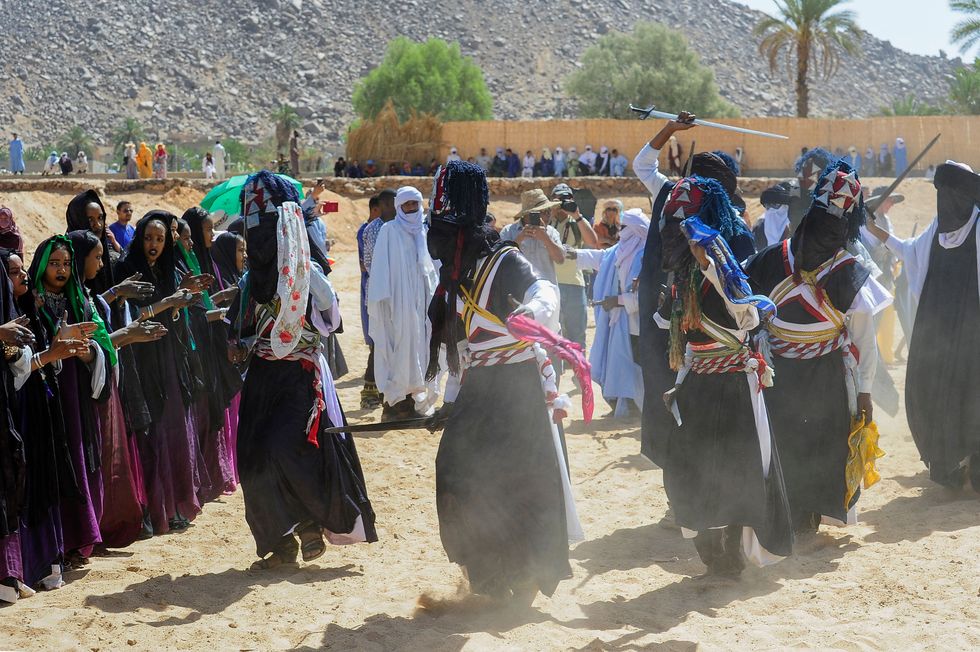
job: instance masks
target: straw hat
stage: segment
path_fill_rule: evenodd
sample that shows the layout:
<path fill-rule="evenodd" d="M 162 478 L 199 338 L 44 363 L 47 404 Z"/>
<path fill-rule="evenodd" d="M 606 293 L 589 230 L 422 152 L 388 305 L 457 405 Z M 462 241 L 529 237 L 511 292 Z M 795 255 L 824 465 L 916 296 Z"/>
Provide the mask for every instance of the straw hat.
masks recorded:
<path fill-rule="evenodd" d="M 872 191 L 870 195 L 865 201 L 865 203 L 880 202 L 885 199 L 885 193 L 889 188 L 886 186 L 878 186 Z M 893 192 L 888 197 L 895 203 L 902 203 L 905 199 L 903 194 Z"/>
<path fill-rule="evenodd" d="M 534 189 L 522 192 L 521 197 L 522 210 L 513 218 L 516 220 L 520 219 L 531 212 L 538 211 L 546 211 L 556 206 L 560 205 L 560 201 L 549 200 L 545 193 L 540 189 Z"/>

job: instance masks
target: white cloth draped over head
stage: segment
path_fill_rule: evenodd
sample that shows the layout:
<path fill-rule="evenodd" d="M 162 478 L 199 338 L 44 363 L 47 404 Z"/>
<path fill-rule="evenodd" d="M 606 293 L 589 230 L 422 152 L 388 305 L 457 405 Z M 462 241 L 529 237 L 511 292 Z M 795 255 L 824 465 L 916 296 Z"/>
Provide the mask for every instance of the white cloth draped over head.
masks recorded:
<path fill-rule="evenodd" d="M 615 253 L 616 257 L 615 262 L 620 282 L 620 287 L 626 292 L 632 285 L 632 279 L 628 278 L 635 256 L 644 249 L 650 225 L 650 219 L 638 208 L 632 208 L 622 213 L 620 239 Z"/>
<path fill-rule="evenodd" d="M 280 308 L 270 336 L 272 351 L 277 358 L 282 359 L 292 353 L 300 340 L 300 332 L 303 327 L 309 298 L 310 278 L 310 251 L 308 237 L 301 208 L 294 202 L 285 202 L 277 209 L 279 216 L 277 227 L 277 255 L 279 274 L 277 293 L 280 303 Z"/>
<path fill-rule="evenodd" d="M 424 213 L 422 209 L 423 196 L 419 190 L 411 186 L 404 186 L 397 189 L 395 201 L 396 213 L 395 222 L 399 227 L 412 236 L 419 262 L 434 271 L 434 267 L 431 258 L 428 254 L 424 224 Z M 406 213 L 403 209 L 403 205 L 411 201 L 418 201 L 418 209 L 412 213 Z"/>
<path fill-rule="evenodd" d="M 766 208 L 764 216 L 764 230 L 768 246 L 782 241 L 789 223 L 789 205 L 784 204 Z"/>
<path fill-rule="evenodd" d="M 402 187 L 395 193 L 396 218 L 380 228 L 374 250 L 367 294 L 369 321 L 369 335 L 375 343 L 375 375 L 378 388 L 392 405 L 408 395 L 415 397 L 418 410 L 426 411 L 435 399 L 436 389 L 425 381 L 431 330 L 427 317 L 427 307 L 434 293 L 438 278 L 426 245 L 421 206 L 422 194 L 414 187 Z M 409 201 L 420 201 L 418 212 L 406 213 L 402 206 Z"/>

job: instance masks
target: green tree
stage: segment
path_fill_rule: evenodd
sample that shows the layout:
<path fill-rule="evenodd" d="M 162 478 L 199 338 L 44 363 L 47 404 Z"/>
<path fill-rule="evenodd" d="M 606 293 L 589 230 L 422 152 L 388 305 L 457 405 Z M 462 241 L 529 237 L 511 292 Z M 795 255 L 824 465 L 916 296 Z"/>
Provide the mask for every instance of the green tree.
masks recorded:
<path fill-rule="evenodd" d="M 702 64 L 681 33 L 658 24 L 636 23 L 631 34 L 607 33 L 583 53 L 580 67 L 565 79 L 566 91 L 576 100 L 580 116 L 592 118 L 624 118 L 629 116 L 629 103 L 644 105 L 655 104 L 667 110 L 688 111 L 707 117 L 727 117 L 737 115 L 737 110 L 721 98 L 712 71 Z"/>
<path fill-rule="evenodd" d="M 405 37 L 397 37 L 389 43 L 382 63 L 356 83 L 353 94 L 353 107 L 361 118 L 372 119 L 381 111 L 388 101 L 392 101 L 400 121 L 406 121 L 414 112 L 434 115 L 445 121 L 489 120 L 492 116 L 492 100 L 481 70 L 471 58 L 462 56 L 458 43 L 448 43 L 442 39 L 432 38 L 423 43 L 416 43 Z"/>
<path fill-rule="evenodd" d="M 908 95 L 908 96 L 894 100 L 889 106 L 885 106 L 879 111 L 879 115 L 884 116 L 923 116 L 938 115 L 942 113 L 940 108 L 923 103 L 915 95 Z"/>
<path fill-rule="evenodd" d="M 949 5 L 951 10 L 966 16 L 954 25 L 950 35 L 951 42 L 960 45 L 960 51 L 964 53 L 980 43 L 980 0 L 950 0 Z"/>
<path fill-rule="evenodd" d="M 282 103 L 279 108 L 272 113 L 271 117 L 275 126 L 275 134 L 277 146 L 280 151 L 288 155 L 287 146 L 293 130 L 298 129 L 301 123 L 301 118 L 293 107 Z"/>
<path fill-rule="evenodd" d="M 144 129 L 138 119 L 131 117 L 127 117 L 117 129 L 113 130 L 111 137 L 116 154 L 122 154 L 125 148 L 126 142 L 132 142 L 137 145 L 146 138 Z"/>
<path fill-rule="evenodd" d="M 839 65 L 841 53 L 857 54 L 862 34 L 855 21 L 855 13 L 849 10 L 835 11 L 850 0 L 775 0 L 778 15 L 765 17 L 756 26 L 753 33 L 760 38 L 759 52 L 767 57 L 771 71 L 776 72 L 780 59 L 785 59 L 788 69 L 792 70 L 795 64 L 795 81 L 798 117 L 807 117 L 809 112 L 809 79 L 811 66 L 828 77 L 833 75 Z"/>
<path fill-rule="evenodd" d="M 949 97 L 949 107 L 954 113 L 970 115 L 980 115 L 980 60 L 976 60 L 972 66 L 959 68 L 954 71 L 954 78 L 951 83 Z"/>
<path fill-rule="evenodd" d="M 58 140 L 57 147 L 61 151 L 66 152 L 74 159 L 80 150 L 85 151 L 90 155 L 93 153 L 93 144 L 91 139 L 81 126 L 74 126 Z"/>
<path fill-rule="evenodd" d="M 222 141 L 222 144 L 225 149 L 226 164 L 228 166 L 248 163 L 250 156 L 250 152 L 249 148 L 237 139 L 230 138 Z"/>

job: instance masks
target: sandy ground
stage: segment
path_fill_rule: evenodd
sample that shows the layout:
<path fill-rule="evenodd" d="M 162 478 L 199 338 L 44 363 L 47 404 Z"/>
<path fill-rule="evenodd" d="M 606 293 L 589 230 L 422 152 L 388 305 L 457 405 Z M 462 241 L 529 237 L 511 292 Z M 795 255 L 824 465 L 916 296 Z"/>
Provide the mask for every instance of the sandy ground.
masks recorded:
<path fill-rule="evenodd" d="M 438 537 L 433 478 L 438 435 L 415 431 L 358 436 L 358 446 L 378 520 L 380 543 L 332 549 L 314 564 L 262 573 L 245 571 L 255 557 L 239 493 L 208 505 L 189 531 L 152 539 L 92 560 L 89 570 L 68 574 L 69 585 L 0 610 L 0 649 L 267 649 L 271 648 L 456 651 L 460 650 L 821 649 L 977 649 L 980 645 L 980 503 L 975 494 L 953 494 L 929 483 L 901 411 L 896 419 L 877 415 L 887 456 L 878 463 L 884 479 L 862 496 L 859 525 L 848 529 L 828 528 L 799 546 L 793 557 L 767 569 L 748 569 L 740 581 L 695 580 L 703 570 L 692 544 L 661 523 L 667 505 L 660 470 L 640 456 L 637 424 L 600 419 L 588 426 L 574 419 L 568 438 L 574 489 L 588 540 L 571 549 L 574 577 L 562 583 L 552 598 L 539 597 L 528 611 L 493 611 L 474 601 L 459 599 L 462 573 L 446 560 Z M 348 324 L 341 340 L 353 373 L 339 380 L 341 400 L 353 421 L 375 420 L 380 414 L 355 410 L 366 356 L 357 316 L 357 264 L 347 234 L 355 218 L 341 214 L 333 231 L 344 244 L 334 252 L 338 262 L 333 278 L 343 298 Z M 927 183 L 912 182 L 908 201 L 894 212 L 899 232 L 908 234 L 916 217 L 924 228 L 935 202 Z M 26 212 L 33 201 L 40 225 L 46 211 L 52 228 L 61 225 L 65 198 L 4 196 L 0 199 Z M 445 599 L 436 610 L 417 610 L 421 595 Z M 160 197 L 130 197 L 145 209 Z M 181 196 L 170 204 L 176 210 L 195 198 Z M 905 369 L 894 367 L 891 372 L 901 387 Z"/>

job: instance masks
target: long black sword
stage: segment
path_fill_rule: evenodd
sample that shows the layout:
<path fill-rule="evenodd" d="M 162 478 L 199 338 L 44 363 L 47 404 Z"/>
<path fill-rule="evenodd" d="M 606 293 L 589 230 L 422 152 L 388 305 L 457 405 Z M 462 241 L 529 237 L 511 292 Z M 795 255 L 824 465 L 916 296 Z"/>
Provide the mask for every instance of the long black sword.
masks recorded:
<path fill-rule="evenodd" d="M 400 430 L 419 429 L 427 429 L 436 422 L 435 417 L 419 417 L 406 419 L 385 421 L 374 423 L 366 423 L 333 427 L 324 429 L 324 432 L 329 434 L 346 433 L 373 432 L 383 432 Z"/>

